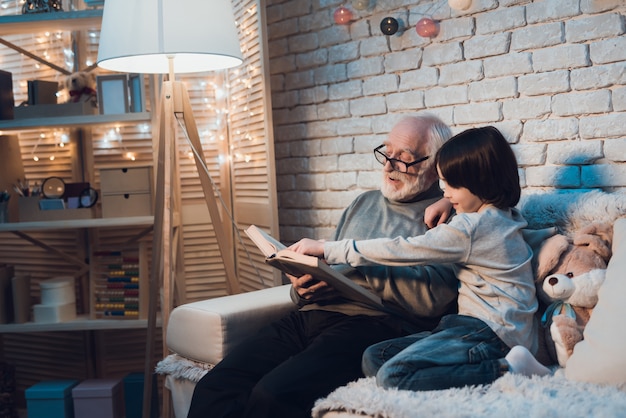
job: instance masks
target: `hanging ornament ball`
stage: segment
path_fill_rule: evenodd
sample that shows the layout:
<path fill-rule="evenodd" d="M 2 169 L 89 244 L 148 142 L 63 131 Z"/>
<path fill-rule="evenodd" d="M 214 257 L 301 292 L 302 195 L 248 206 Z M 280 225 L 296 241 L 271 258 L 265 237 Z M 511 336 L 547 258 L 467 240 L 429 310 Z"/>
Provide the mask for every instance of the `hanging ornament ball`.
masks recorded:
<path fill-rule="evenodd" d="M 385 17 L 381 22 L 380 24 L 380 28 L 383 34 L 386 35 L 393 35 L 398 31 L 399 25 L 398 21 L 394 18 L 392 17 Z"/>
<path fill-rule="evenodd" d="M 348 24 L 352 19 L 352 12 L 347 8 L 342 6 L 335 10 L 334 15 L 334 19 L 336 23 L 337 24 L 341 24 L 339 25 Z"/>
<path fill-rule="evenodd" d="M 448 0 L 449 7 L 452 9 L 457 10 L 465 10 L 469 8 L 472 2 L 472 0 Z"/>
<path fill-rule="evenodd" d="M 425 37 L 433 37 L 437 35 L 439 30 L 439 26 L 437 22 L 429 18 L 422 18 L 417 22 L 416 27 L 416 31 L 420 36 Z"/>
<path fill-rule="evenodd" d="M 352 0 L 352 5 L 355 9 L 360 10 L 364 10 L 368 8 L 369 6 L 370 0 Z"/>

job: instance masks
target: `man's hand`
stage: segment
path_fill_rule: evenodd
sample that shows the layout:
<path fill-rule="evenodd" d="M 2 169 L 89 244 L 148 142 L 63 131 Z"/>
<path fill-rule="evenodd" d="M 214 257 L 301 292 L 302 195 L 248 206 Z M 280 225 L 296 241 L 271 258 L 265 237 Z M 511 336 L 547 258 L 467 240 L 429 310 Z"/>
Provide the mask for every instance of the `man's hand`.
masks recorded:
<path fill-rule="evenodd" d="M 424 216 L 424 222 L 430 229 L 438 225 L 445 223 L 449 218 L 453 208 L 451 203 L 447 198 L 443 198 L 438 201 L 432 204 L 425 209 Z"/>
<path fill-rule="evenodd" d="M 312 275 L 308 274 L 298 277 L 286 274 L 294 289 L 301 298 L 309 302 L 318 302 L 318 301 L 331 299 L 337 296 L 338 292 L 331 286 L 325 282 L 314 279 Z"/>

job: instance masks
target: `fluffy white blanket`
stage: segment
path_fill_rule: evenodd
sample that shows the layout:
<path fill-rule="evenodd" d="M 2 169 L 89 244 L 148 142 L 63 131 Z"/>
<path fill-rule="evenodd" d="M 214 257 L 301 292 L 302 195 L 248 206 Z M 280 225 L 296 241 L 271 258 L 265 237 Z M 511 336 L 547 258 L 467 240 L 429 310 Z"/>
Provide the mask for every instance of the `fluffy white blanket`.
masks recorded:
<path fill-rule="evenodd" d="M 508 374 L 489 385 L 434 391 L 417 392 L 402 390 L 387 390 L 377 387 L 373 378 L 364 378 L 337 389 L 326 398 L 318 400 L 312 412 L 313 418 L 327 417 L 327 411 L 342 411 L 346 413 L 333 416 L 368 416 L 378 418 L 417 418 L 422 417 L 473 418 L 477 417 L 486 418 L 555 418 L 626 417 L 626 392 L 614 386 L 601 386 L 567 380 L 559 370 L 554 376 L 528 378 L 520 375 Z"/>

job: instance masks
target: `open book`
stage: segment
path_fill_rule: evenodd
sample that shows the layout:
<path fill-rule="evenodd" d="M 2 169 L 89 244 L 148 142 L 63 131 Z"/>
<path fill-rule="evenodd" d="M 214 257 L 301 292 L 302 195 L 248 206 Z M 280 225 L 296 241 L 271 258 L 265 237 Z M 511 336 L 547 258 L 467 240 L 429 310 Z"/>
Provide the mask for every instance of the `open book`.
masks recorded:
<path fill-rule="evenodd" d="M 252 225 L 245 230 L 245 232 L 266 257 L 265 262 L 270 265 L 290 275 L 299 276 L 310 274 L 316 279 L 329 283 L 345 297 L 354 301 L 366 304 L 379 309 L 383 308 L 382 300 L 377 295 L 357 284 L 317 257 L 297 253 L 290 250 L 283 244 L 256 226 Z"/>

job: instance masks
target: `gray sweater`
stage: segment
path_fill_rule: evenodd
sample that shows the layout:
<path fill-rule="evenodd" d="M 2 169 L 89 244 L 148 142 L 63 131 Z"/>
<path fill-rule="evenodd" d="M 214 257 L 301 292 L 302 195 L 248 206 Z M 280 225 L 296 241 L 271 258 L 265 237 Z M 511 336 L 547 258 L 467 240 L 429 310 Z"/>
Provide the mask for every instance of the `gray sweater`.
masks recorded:
<path fill-rule="evenodd" d="M 420 327 L 433 327 L 443 314 L 456 310 L 456 303 L 458 283 L 452 265 L 402 266 L 388 266 L 376 265 L 353 268 L 344 265 L 336 267 L 358 284 L 371 290 L 380 296 L 386 305 L 404 313 L 407 320 Z M 424 209 L 441 198 L 442 192 L 435 183 L 431 189 L 418 196 L 411 202 L 402 203 L 392 202 L 383 197 L 380 191 L 370 191 L 358 196 L 344 212 L 337 227 L 334 240 L 349 238 L 360 240 L 401 235 L 406 236 L 420 235 L 428 231 L 423 219 Z M 335 299 L 326 303 L 313 303 L 307 304 L 292 289 L 292 299 L 301 306 L 302 310 L 324 310 L 344 313 L 350 315 L 383 315 L 383 312 L 342 299 Z"/>
<path fill-rule="evenodd" d="M 537 348 L 537 332 L 534 314 L 538 307 L 531 264 L 532 251 L 523 238 L 522 229 L 528 224 L 516 209 L 501 210 L 490 205 L 478 212 L 457 214 L 448 224 L 441 225 L 419 236 L 408 238 L 386 238 L 364 241 L 346 240 L 324 243 L 325 259 L 330 263 L 348 263 L 355 266 L 379 263 L 394 265 L 410 265 L 430 263 L 454 263 L 460 283 L 458 299 L 458 313 L 482 319 L 508 346 L 522 345 L 535 352 Z"/>

